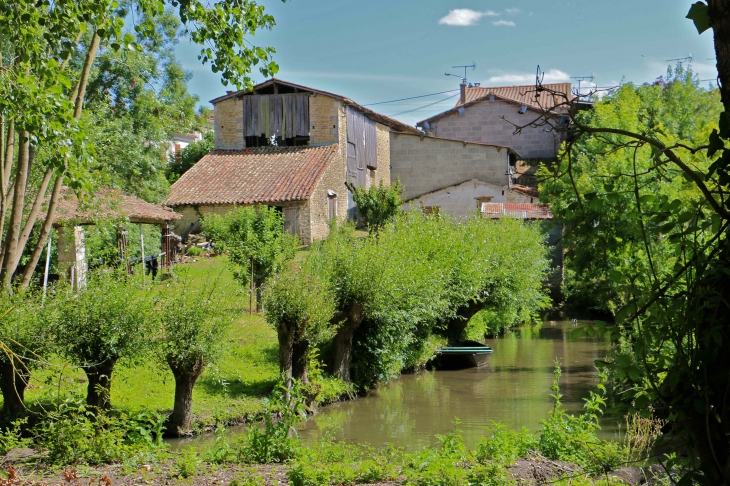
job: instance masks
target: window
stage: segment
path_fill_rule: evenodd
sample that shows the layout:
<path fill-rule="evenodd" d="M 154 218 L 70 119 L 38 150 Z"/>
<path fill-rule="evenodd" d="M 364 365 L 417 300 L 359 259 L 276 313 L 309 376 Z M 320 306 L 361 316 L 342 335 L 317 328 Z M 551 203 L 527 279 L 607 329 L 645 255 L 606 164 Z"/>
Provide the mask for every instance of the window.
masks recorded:
<path fill-rule="evenodd" d="M 423 213 L 426 215 L 438 215 L 440 211 L 440 206 L 424 206 L 423 209 Z"/>
<path fill-rule="evenodd" d="M 330 190 L 327 195 L 328 197 L 328 219 L 331 220 L 337 218 L 337 194 Z"/>

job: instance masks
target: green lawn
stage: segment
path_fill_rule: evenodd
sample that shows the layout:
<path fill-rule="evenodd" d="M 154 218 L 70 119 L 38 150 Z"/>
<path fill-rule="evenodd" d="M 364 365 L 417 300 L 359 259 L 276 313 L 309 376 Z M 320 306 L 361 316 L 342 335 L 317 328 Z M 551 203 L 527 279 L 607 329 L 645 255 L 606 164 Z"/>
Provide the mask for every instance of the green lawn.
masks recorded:
<path fill-rule="evenodd" d="M 228 336 L 224 354 L 216 364 L 209 366 L 195 385 L 193 411 L 200 422 L 207 424 L 220 420 L 235 420 L 258 415 L 262 410 L 261 402 L 272 390 L 278 375 L 278 346 L 276 334 L 260 314 L 249 315 L 249 295 L 235 282 L 224 257 L 201 258 L 196 262 L 179 265 L 175 268 L 175 275 L 195 289 L 215 280 L 216 285 L 230 285 L 234 291 L 232 299 L 224 304 L 236 314 Z M 114 369 L 111 400 L 114 407 L 125 410 L 153 409 L 163 412 L 171 410 L 174 396 L 174 380 L 167 366 L 150 359 L 134 364 L 120 362 Z M 74 394 L 85 396 L 86 379 L 82 370 L 56 360 L 54 365 L 35 373 L 26 395 L 26 402 L 30 405 L 37 401 L 50 404 Z M 152 283 L 147 279 L 147 285 L 165 285 L 160 282 Z"/>

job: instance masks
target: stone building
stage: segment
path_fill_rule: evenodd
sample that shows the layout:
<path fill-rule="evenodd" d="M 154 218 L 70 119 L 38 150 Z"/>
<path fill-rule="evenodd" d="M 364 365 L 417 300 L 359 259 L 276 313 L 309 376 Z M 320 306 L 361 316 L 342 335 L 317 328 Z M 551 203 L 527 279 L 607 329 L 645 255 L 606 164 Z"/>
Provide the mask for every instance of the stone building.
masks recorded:
<path fill-rule="evenodd" d="M 281 208 L 287 230 L 299 236 L 304 244 L 327 237 L 330 218 L 341 220 L 354 217 L 354 201 L 345 186 L 346 180 L 358 187 L 369 187 L 373 184 L 390 184 L 390 136 L 391 132 L 419 134 L 417 129 L 372 111 L 343 96 L 273 78 L 248 90 L 232 92 L 211 101 L 215 111 L 214 128 L 216 150 L 202 159 L 173 185 L 166 203 L 184 216 L 175 231 L 185 236 L 195 227 L 201 216 L 211 212 L 224 213 L 235 205 L 263 204 Z"/>
<path fill-rule="evenodd" d="M 462 83 L 459 101 L 453 108 L 416 123 L 429 136 L 458 140 L 508 146 L 521 154 L 524 160 L 549 159 L 556 157 L 563 139 L 563 134 L 539 123 L 543 111 L 553 111 L 559 115 L 564 113 L 566 125 L 568 112 L 566 108 L 558 105 L 565 100 L 551 92 L 560 93 L 569 99 L 572 98 L 570 83 L 542 84 L 549 91 L 542 91 L 536 95 L 535 85 L 496 87 L 468 86 Z M 516 126 L 524 126 L 538 120 L 535 126 L 526 126 L 519 133 L 515 133 Z"/>
<path fill-rule="evenodd" d="M 399 133 L 392 133 L 391 138 L 391 176 L 393 180 L 399 179 L 404 187 L 403 199 L 411 206 L 423 206 L 426 211 L 437 212 L 443 211 L 458 216 L 465 216 L 478 211 L 482 202 L 532 202 L 538 195 L 527 188 L 510 184 L 508 173 L 511 162 L 520 156 L 509 147 Z"/>

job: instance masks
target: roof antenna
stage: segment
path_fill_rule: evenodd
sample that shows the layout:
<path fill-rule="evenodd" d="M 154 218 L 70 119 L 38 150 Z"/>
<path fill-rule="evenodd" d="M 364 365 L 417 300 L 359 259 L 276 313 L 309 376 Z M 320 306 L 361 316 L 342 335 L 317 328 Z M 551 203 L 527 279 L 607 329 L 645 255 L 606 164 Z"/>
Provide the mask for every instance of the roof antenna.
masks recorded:
<path fill-rule="evenodd" d="M 467 84 L 467 69 L 471 67 L 474 71 L 476 66 L 474 60 L 471 65 L 466 65 L 452 66 L 453 69 L 459 69 L 463 68 L 464 70 L 464 76 L 462 77 L 458 75 L 449 73 L 445 73 L 446 76 L 451 76 L 456 77 L 461 79 L 463 84 Z"/>
<path fill-rule="evenodd" d="M 581 87 L 581 82 L 587 80 L 593 83 L 595 76 L 593 72 L 590 76 L 571 76 L 570 79 L 577 79 L 578 81 L 578 89 L 577 93 L 573 93 L 579 96 L 582 94 Z"/>
<path fill-rule="evenodd" d="M 691 53 L 689 53 L 687 57 L 671 59 L 664 61 L 667 62 L 671 62 L 676 61 L 678 67 L 682 67 L 682 64 L 686 62 L 687 64 L 692 63 L 693 59 L 693 57 Z"/>

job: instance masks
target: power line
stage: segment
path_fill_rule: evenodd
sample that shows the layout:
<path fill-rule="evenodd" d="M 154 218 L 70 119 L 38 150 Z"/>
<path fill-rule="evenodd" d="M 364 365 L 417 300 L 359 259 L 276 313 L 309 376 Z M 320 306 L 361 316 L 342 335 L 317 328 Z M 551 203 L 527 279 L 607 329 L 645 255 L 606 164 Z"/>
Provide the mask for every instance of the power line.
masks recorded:
<path fill-rule="evenodd" d="M 453 95 L 443 99 L 420 107 L 390 115 L 392 117 L 401 115 L 409 113 L 423 109 L 434 105 L 448 100 L 457 96 L 459 96 L 459 94 L 454 94 L 456 95 Z"/>
<path fill-rule="evenodd" d="M 441 92 L 424 95 L 417 96 L 406 98 L 399 99 L 374 103 L 362 105 L 363 106 L 371 106 L 378 105 L 403 101 L 432 96 L 442 94 L 450 93 L 456 91 L 460 91 L 455 89 L 453 90 Z"/>

